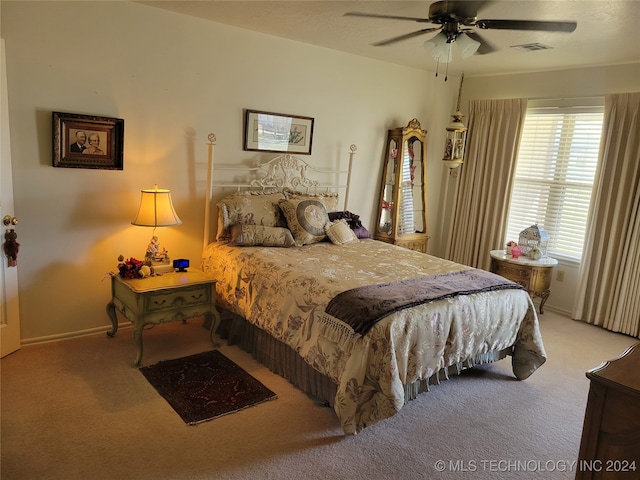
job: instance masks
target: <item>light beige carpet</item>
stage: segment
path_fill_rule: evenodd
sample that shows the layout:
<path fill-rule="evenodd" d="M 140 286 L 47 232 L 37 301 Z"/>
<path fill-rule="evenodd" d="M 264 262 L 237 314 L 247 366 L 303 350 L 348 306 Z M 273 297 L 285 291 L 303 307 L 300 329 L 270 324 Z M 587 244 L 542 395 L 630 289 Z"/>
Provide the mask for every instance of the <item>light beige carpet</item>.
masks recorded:
<path fill-rule="evenodd" d="M 1 475 L 2 480 L 75 479 L 197 480 L 204 479 L 509 479 L 574 479 L 573 463 L 577 457 L 589 385 L 585 371 L 617 356 L 638 340 L 616 334 L 548 312 L 539 317 L 549 361 L 524 383 L 513 379 L 509 358 L 445 382 L 406 405 L 399 414 L 350 437 L 344 437 L 335 414 L 266 369 L 236 347 L 222 347 L 222 352 L 277 394 L 278 399 L 195 426 L 186 425 L 132 364 L 135 355 L 131 328 L 121 329 L 113 339 L 104 334 L 26 347 L 1 360 Z M 200 352 L 212 348 L 200 321 L 162 325 L 145 331 L 143 365 Z"/>

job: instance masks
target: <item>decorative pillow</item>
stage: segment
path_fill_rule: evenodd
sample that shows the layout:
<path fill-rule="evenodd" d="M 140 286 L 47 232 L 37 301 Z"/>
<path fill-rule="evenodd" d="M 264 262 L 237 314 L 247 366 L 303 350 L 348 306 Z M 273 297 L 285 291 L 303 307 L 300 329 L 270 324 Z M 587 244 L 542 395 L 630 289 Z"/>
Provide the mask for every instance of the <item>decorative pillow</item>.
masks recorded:
<path fill-rule="evenodd" d="M 256 225 L 249 225 L 235 224 L 230 228 L 231 236 L 230 244 L 241 246 L 259 246 L 282 247 L 290 247 L 296 245 L 291 233 L 288 229 L 281 227 L 272 227 Z"/>
<path fill-rule="evenodd" d="M 284 187 L 283 192 L 286 198 L 292 200 L 307 199 L 318 200 L 323 203 L 327 211 L 328 212 L 332 212 L 338 209 L 339 196 L 337 192 L 311 193 L 292 190 Z"/>
<path fill-rule="evenodd" d="M 218 228 L 217 239 L 222 239 L 229 236 L 229 228 L 234 224 L 239 223 L 245 225 L 257 225 L 273 227 L 285 227 L 286 223 L 278 206 L 278 201 L 285 198 L 282 192 L 275 189 L 266 189 L 268 190 L 245 191 L 237 192 L 224 198 L 221 202 L 218 203 L 219 212 L 222 218 L 222 229 Z"/>
<path fill-rule="evenodd" d="M 329 221 L 325 205 L 317 199 L 311 199 L 306 198 L 300 199 L 280 200 L 279 205 L 287 221 L 288 226 L 292 233 L 297 245 L 302 245 L 314 243 L 324 240 L 326 237 L 324 227 Z"/>
<path fill-rule="evenodd" d="M 222 204 L 218 203 L 216 206 L 217 212 L 217 223 L 216 240 L 221 241 L 229 239 L 230 234 L 229 229 L 224 227 L 224 215 L 223 211 Z"/>
<path fill-rule="evenodd" d="M 370 233 L 364 226 L 362 226 L 352 229 L 352 230 L 358 239 L 365 239 L 370 238 L 372 237 Z"/>
<path fill-rule="evenodd" d="M 341 211 L 337 212 L 329 212 L 328 215 L 330 220 L 333 221 L 340 219 L 345 219 L 347 223 L 352 230 L 359 239 L 367 238 L 371 238 L 371 234 L 362 224 L 358 215 L 348 211 Z"/>
<path fill-rule="evenodd" d="M 355 241 L 359 241 L 352 229 L 351 229 L 344 218 L 327 223 L 325 226 L 325 232 L 333 244 L 342 245 Z"/>

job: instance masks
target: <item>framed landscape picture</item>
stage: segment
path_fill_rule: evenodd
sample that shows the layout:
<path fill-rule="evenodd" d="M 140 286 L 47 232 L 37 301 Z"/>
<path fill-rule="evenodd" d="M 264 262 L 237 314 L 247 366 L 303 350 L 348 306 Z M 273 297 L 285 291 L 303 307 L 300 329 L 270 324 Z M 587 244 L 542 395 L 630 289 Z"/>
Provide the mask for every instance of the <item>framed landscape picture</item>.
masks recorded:
<path fill-rule="evenodd" d="M 53 150 L 52 166 L 56 167 L 123 170 L 123 145 L 124 123 L 123 119 L 58 112 L 52 112 Z"/>
<path fill-rule="evenodd" d="M 257 151 L 302 154 L 311 154 L 314 119 L 310 117 L 251 110 L 246 110 L 244 137 L 244 151 Z"/>

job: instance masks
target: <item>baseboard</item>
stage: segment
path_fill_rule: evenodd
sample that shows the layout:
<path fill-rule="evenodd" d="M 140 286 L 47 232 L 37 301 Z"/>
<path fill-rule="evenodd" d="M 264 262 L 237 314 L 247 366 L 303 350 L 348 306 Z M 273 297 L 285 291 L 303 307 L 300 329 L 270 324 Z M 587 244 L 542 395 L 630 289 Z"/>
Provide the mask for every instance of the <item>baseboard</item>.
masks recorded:
<path fill-rule="evenodd" d="M 104 333 L 111 330 L 113 326 L 103 326 L 90 329 L 47 336 L 36 337 L 27 339 L 22 339 L 20 343 L 23 346 L 46 343 L 93 335 Z M 132 328 L 132 324 L 127 321 L 118 324 L 118 331 L 122 329 Z"/>
<path fill-rule="evenodd" d="M 548 310 L 562 315 L 571 318 L 571 311 L 569 311 L 556 307 L 552 306 L 554 305 L 545 304 L 544 309 L 546 311 Z"/>

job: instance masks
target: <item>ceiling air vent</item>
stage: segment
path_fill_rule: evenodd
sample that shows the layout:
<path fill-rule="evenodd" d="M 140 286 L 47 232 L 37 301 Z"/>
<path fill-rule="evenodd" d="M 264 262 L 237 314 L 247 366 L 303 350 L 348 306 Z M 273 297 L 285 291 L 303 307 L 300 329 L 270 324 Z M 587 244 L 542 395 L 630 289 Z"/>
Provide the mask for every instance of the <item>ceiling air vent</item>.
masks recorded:
<path fill-rule="evenodd" d="M 552 49 L 553 47 L 546 45 L 538 43 L 529 43 L 531 44 L 526 44 L 510 46 L 510 48 L 519 49 L 517 50 L 526 51 L 536 51 L 541 50 Z"/>

